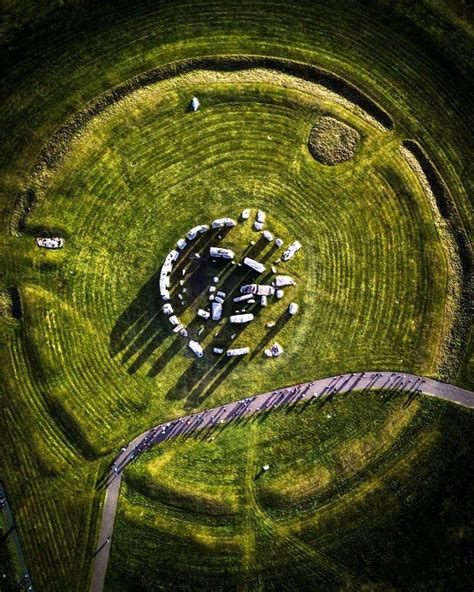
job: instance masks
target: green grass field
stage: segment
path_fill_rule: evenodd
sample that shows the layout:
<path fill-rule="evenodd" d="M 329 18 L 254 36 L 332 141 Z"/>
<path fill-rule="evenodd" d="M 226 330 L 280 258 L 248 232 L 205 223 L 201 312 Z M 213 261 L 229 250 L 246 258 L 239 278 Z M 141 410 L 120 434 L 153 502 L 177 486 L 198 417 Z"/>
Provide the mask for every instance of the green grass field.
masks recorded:
<path fill-rule="evenodd" d="M 469 340 L 469 239 L 472 235 L 472 175 L 466 159 L 472 151 L 470 99 L 473 90 L 466 55 L 473 42 L 461 27 L 440 40 L 440 32 L 460 18 L 421 22 L 421 7 L 412 20 L 381 2 L 309 2 L 217 2 L 77 3 L 73 11 L 58 10 L 39 28 L 25 28 L 2 48 L 0 251 L 5 270 L 0 283 L 1 372 L 0 471 L 13 507 L 35 584 L 40 591 L 87 591 L 103 497 L 95 488 L 114 451 L 148 426 L 185 413 L 284 385 L 347 371 L 386 369 L 410 371 L 472 388 L 472 344 Z M 374 395 L 364 402 L 355 395 L 331 403 L 330 411 L 309 408 L 226 429 L 214 442 L 191 440 L 157 448 L 127 471 L 121 498 L 107 586 L 109 590 L 244 589 L 452 589 L 469 581 L 466 548 L 471 540 L 468 471 L 473 414 L 434 401 L 418 401 L 409 406 Z M 291 297 L 267 309 L 232 343 L 256 345 L 257 354 L 231 363 L 207 355 L 199 361 L 170 332 L 160 310 L 157 279 L 163 258 L 189 228 L 221 216 L 237 217 L 244 206 L 267 211 L 269 229 L 287 242 L 299 238 L 304 249 L 284 268 L 299 281 L 291 295 L 300 305 L 300 313 L 288 321 L 283 313 Z M 356 85 L 391 116 L 395 128 L 386 131 L 350 102 L 288 71 L 245 65 L 216 68 L 199 66 L 200 57 L 229 55 L 271 56 L 321 67 Z M 139 87 L 91 119 L 73 138 L 56 135 L 57 162 L 37 160 L 52 136 L 73 116 L 97 102 L 103 93 L 154 68 L 192 57 L 197 64 L 187 72 Z M 353 160 L 331 168 L 315 161 L 307 148 L 309 132 L 320 114 L 333 116 L 360 132 L 361 145 Z M 449 188 L 449 216 L 441 216 L 399 148 L 406 138 L 419 142 Z M 222 241 L 240 254 L 255 234 L 241 224 Z M 66 248 L 56 252 L 39 250 L 33 239 L 44 232 L 65 236 Z M 19 226 L 18 196 L 33 187 L 38 200 Z M 286 349 L 281 359 L 264 360 L 259 352 L 276 338 Z M 203 107 L 196 114 L 185 111 L 191 97 L 197 94 Z M 267 458 L 272 472 L 255 480 L 255 471 Z M 198 300 L 182 316 L 191 322 Z M 275 330 L 265 329 L 265 322 L 279 321 Z M 259 256 L 274 260 L 268 246 Z"/>
<path fill-rule="evenodd" d="M 126 473 L 107 590 L 191 590 L 205 582 L 208 590 L 266 589 L 291 590 L 370 589 L 436 589 L 443 581 L 445 589 L 468 589 L 470 568 L 464 564 L 471 533 L 460 524 L 467 524 L 471 513 L 469 460 L 472 449 L 472 415 L 432 400 L 415 401 L 408 407 L 406 397 L 352 393 L 326 404 L 305 403 L 211 433 L 159 446 L 140 458 Z M 461 443 L 452 462 L 452 441 Z M 267 462 L 271 469 L 263 475 L 260 469 Z"/>

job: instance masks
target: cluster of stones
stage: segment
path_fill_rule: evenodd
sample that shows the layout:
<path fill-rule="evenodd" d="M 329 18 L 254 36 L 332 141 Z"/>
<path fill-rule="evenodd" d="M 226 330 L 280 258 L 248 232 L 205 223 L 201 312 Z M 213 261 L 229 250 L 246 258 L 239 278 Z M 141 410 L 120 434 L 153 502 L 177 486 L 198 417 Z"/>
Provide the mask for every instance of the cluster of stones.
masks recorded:
<path fill-rule="evenodd" d="M 214 220 L 210 225 L 202 224 L 194 227 L 181 239 L 177 241 L 176 248 L 169 252 L 160 270 L 159 285 L 161 298 L 164 302 L 163 310 L 174 333 L 189 339 L 188 346 L 198 358 L 203 356 L 203 348 L 197 340 L 189 338 L 188 330 L 175 313 L 170 301 L 170 279 L 175 264 L 189 245 L 199 236 L 212 229 L 230 228 L 236 226 L 237 222 L 230 218 L 220 218 Z M 270 284 L 251 283 L 240 286 L 240 295 L 233 298 L 234 306 L 244 307 L 242 310 L 236 310 L 229 317 L 229 323 L 239 325 L 254 321 L 254 315 L 245 311 L 245 306 L 255 304 L 258 298 L 261 307 L 267 307 L 269 298 L 281 299 L 284 295 L 283 288 L 296 285 L 295 281 L 288 275 L 276 275 Z M 202 319 L 218 322 L 222 319 L 224 301 L 227 297 L 226 293 L 218 289 L 219 277 L 214 276 L 208 290 L 209 311 L 200 307 L 196 314 Z M 242 262 L 236 263 L 234 250 L 212 246 L 209 249 L 209 256 L 214 260 L 219 259 L 228 260 L 234 265 L 244 265 L 260 275 L 267 270 L 263 264 L 249 257 L 244 257 Z M 259 231 L 269 243 L 275 239 L 271 231 L 263 230 L 266 218 L 265 212 L 258 210 L 253 226 L 254 230 Z M 301 248 L 301 243 L 296 240 L 286 248 L 281 257 L 274 262 L 272 273 L 277 274 L 276 265 L 282 261 L 289 261 Z M 219 347 L 213 347 L 213 353 L 220 355 L 225 354 L 230 357 L 244 355 L 250 352 L 250 347 L 231 348 L 226 350 Z M 280 344 L 275 343 L 264 352 L 267 357 L 275 357 L 284 352 Z M 295 315 L 298 311 L 298 305 L 292 301 L 288 308 L 288 314 Z M 250 216 L 250 209 L 244 209 L 241 214 L 241 221 L 247 221 Z M 187 290 L 183 287 L 177 298 L 182 302 Z M 283 239 L 277 238 L 274 245 L 278 248 L 283 247 Z M 195 252 L 194 257 L 200 259 L 201 255 Z M 266 327 L 272 327 L 276 323 L 270 322 Z M 180 285 L 184 285 L 184 280 L 180 280 Z"/>
<path fill-rule="evenodd" d="M 59 237 L 46 238 L 44 237 L 37 237 L 36 242 L 37 246 L 48 249 L 58 249 L 64 247 L 64 239 Z"/>

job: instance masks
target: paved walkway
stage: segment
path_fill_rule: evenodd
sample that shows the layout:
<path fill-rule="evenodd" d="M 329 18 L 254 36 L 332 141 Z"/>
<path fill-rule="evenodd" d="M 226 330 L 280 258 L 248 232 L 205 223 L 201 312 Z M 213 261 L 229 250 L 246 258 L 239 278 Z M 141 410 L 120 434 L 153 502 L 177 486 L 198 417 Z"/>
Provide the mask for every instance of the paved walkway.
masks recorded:
<path fill-rule="evenodd" d="M 19 566 L 22 572 L 22 578 L 18 585 L 17 589 L 26 590 L 29 592 L 34 592 L 33 584 L 27 566 L 12 513 L 2 484 L 0 482 L 0 504 L 7 529 L 8 536 L 12 539 L 16 552 Z"/>
<path fill-rule="evenodd" d="M 328 397 L 354 390 L 362 392 L 374 389 L 384 389 L 394 393 L 404 392 L 411 398 L 422 394 L 437 397 L 470 408 L 474 408 L 474 393 L 451 385 L 414 375 L 395 372 L 359 372 L 320 379 L 307 383 L 299 384 L 239 400 L 231 403 L 181 417 L 172 421 L 158 425 L 139 435 L 120 451 L 113 464 L 105 482 L 106 495 L 104 505 L 98 545 L 95 556 L 91 587 L 91 592 L 102 592 L 109 556 L 122 473 L 126 466 L 144 451 L 163 441 L 199 430 L 212 427 L 273 408 L 305 400 Z"/>

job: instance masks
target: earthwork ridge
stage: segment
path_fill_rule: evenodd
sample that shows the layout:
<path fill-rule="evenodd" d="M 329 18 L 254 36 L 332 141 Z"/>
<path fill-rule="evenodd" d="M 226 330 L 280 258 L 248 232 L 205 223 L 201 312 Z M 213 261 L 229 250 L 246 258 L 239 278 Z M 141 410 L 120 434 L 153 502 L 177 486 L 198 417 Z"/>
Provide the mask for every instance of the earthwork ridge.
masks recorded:
<path fill-rule="evenodd" d="M 360 108 L 387 130 L 393 129 L 393 122 L 391 117 L 375 102 L 354 85 L 339 76 L 315 66 L 279 58 L 270 57 L 235 55 L 220 56 L 188 59 L 176 62 L 147 71 L 126 82 L 119 85 L 102 94 L 97 100 L 83 109 L 57 131 L 43 149 L 35 165 L 27 188 L 18 195 L 10 220 L 10 231 L 17 235 L 23 232 L 27 216 L 47 184 L 47 178 L 66 154 L 73 139 L 81 134 L 90 121 L 103 113 L 114 104 L 122 100 L 140 88 L 199 69 L 226 72 L 263 68 L 278 71 L 324 87 Z"/>
<path fill-rule="evenodd" d="M 49 181 L 55 170 L 70 149 L 72 142 L 82 134 L 93 120 L 135 92 L 150 85 L 198 70 L 206 70 L 221 73 L 266 70 L 293 76 L 303 81 L 321 86 L 366 114 L 368 118 L 387 131 L 394 130 L 394 122 L 391 116 L 378 104 L 357 87 L 336 74 L 313 65 L 281 58 L 247 55 L 220 55 L 209 57 L 185 59 L 149 70 L 105 92 L 57 130 L 42 150 L 33 168 L 25 189 L 18 194 L 10 218 L 10 233 L 17 236 L 23 234 L 28 215 L 47 190 Z M 422 186 L 433 195 L 436 209 L 446 226 L 446 235 L 452 247 L 450 254 L 452 272 L 451 303 L 450 312 L 453 316 L 452 328 L 445 342 L 445 354 L 439 372 L 443 378 L 452 380 L 457 370 L 459 352 L 466 346 L 468 339 L 468 329 L 472 314 L 469 304 L 472 298 L 472 249 L 449 189 L 435 166 L 422 148 L 415 140 L 402 140 L 401 148 L 403 154 L 409 154 L 416 164 L 412 167 Z"/>
<path fill-rule="evenodd" d="M 336 396 L 356 390 L 362 396 L 370 390 L 377 389 L 387 390 L 395 395 L 406 393 L 408 397 L 407 404 L 414 398 L 423 393 L 470 408 L 474 408 L 474 393 L 458 387 L 415 375 L 395 372 L 359 372 L 318 379 L 312 382 L 300 384 L 253 396 L 189 415 L 155 426 L 137 436 L 117 455 L 110 471 L 105 475 L 101 485 L 106 491 L 98 544 L 94 559 L 94 565 L 90 592 L 102 592 L 110 553 L 110 541 L 113 535 L 115 517 L 119 496 L 122 474 L 125 468 L 141 454 L 156 444 L 170 439 L 188 435 L 196 431 L 208 430 L 211 434 L 235 420 L 257 414 L 270 413 L 272 409 L 283 406 L 301 404 L 306 400 L 307 405 L 315 401 L 322 404 Z M 316 560 L 328 582 L 350 583 L 350 576 L 347 572 L 339 573 L 339 566 L 331 560 L 295 538 L 291 536 L 291 546 L 287 540 L 288 552 L 295 547 L 303 554 L 309 552 Z M 253 508 L 263 521 L 270 534 L 274 534 L 271 519 L 258 505 L 254 498 Z M 254 497 L 250 489 L 249 496 Z"/>

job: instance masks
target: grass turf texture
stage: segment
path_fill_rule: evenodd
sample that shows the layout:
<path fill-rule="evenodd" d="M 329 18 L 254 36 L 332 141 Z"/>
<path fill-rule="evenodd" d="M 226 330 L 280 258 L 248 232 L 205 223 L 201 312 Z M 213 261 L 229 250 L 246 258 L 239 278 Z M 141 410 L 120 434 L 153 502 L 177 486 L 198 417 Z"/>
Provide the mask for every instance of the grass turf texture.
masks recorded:
<path fill-rule="evenodd" d="M 453 63 L 410 23 L 370 5 L 326 3 L 288 7 L 283 3 L 230 5 L 217 3 L 102 6 L 68 24 L 59 19 L 59 28 L 14 52 L 1 54 L 5 70 L 0 120 L 2 127 L 2 255 L 9 253 L 2 294 L 17 285 L 22 299 L 23 319 L 3 319 L 2 469 L 37 585 L 46 590 L 86 589 L 100 501 L 93 488 L 105 463 L 96 457 L 155 421 L 181 413 L 196 375 L 204 381 L 210 404 L 236 397 L 240 393 L 339 371 L 387 365 L 434 374 L 444 327 L 441 315 L 448 269 L 426 199 L 396 150 L 401 139 L 413 136 L 424 145 L 453 192 L 461 220 L 470 230 L 469 175 L 462 156 L 471 152 L 467 108 L 470 88 Z M 218 384 L 188 357 L 178 371 L 188 375 L 174 392 L 179 356 L 157 317 L 153 276 L 163 256 L 183 230 L 205 218 L 237 214 L 241 207 L 256 204 L 275 211 L 274 224 L 287 226 L 289 234 L 309 233 L 303 257 L 294 260 L 300 277 L 308 278 L 301 315 L 280 331 L 288 356 L 262 368 L 256 358 L 239 365 Z M 324 108 L 364 133 L 361 149 L 356 159 L 329 172 L 317 168 L 305 145 L 315 114 L 296 91 L 277 90 L 267 78 L 252 87 L 237 83 L 186 85 L 125 104 L 80 141 L 54 179 L 46 199 L 29 220 L 28 235 L 12 239 L 7 230 L 12 197 L 23 189 L 38 152 L 61 123 L 104 90 L 154 66 L 184 57 L 220 53 L 263 53 L 317 63 L 354 81 L 389 111 L 397 125 L 392 136 L 373 130 L 340 106 L 324 104 Z M 46 254 L 33 248 L 32 237 L 39 227 L 65 232 L 66 251 Z M 181 109 L 192 92 L 207 102 L 206 109 L 191 120 Z M 128 346 L 114 354 L 113 335 Z M 305 344 L 314 352 L 309 365 L 303 353 Z M 400 288 L 400 309 L 392 303 Z M 177 207 L 184 198 L 193 208 Z M 200 150 L 206 150 L 207 158 L 196 160 Z M 433 490 L 439 491 L 440 479 L 433 479 Z"/>
<path fill-rule="evenodd" d="M 106 591 L 193 589 L 205 582 L 206 590 L 349 590 L 436 589 L 442 584 L 445 589 L 468 590 L 470 569 L 465 561 L 472 532 L 468 524 L 472 509 L 469 460 L 472 449 L 472 414 L 430 399 L 416 400 L 408 405 L 406 396 L 352 393 L 323 404 L 317 402 L 303 403 L 203 434 L 159 446 L 139 458 L 126 472 Z M 452 463 L 452 442 L 460 443 Z M 260 469 L 266 462 L 271 466 L 266 474 Z"/>
<path fill-rule="evenodd" d="M 331 171 L 313 161 L 305 142 L 318 109 L 338 108 L 315 101 L 310 109 L 289 90 L 283 92 L 269 85 L 201 84 L 193 77 L 193 88 L 205 107 L 197 114 L 183 113 L 189 92 L 184 80 L 184 90 L 149 89 L 95 123 L 75 145 L 70 156 L 55 173 L 47 195 L 28 219 L 26 232 L 31 236 L 48 227 L 66 237 L 67 249 L 53 253 L 32 249 L 38 267 L 44 269 L 41 281 L 22 290 L 25 324 L 29 332 L 28 344 L 49 394 L 50 403 L 63 412 L 64 429 L 92 427 L 81 441 L 83 453 L 105 448 L 104 432 L 132 433 L 163 417 L 177 415 L 198 399 L 225 402 L 243 393 L 258 392 L 276 386 L 336 373 L 342 366 L 352 371 L 366 366 L 394 368 L 416 367 L 422 375 L 435 372 L 445 329 L 443 314 L 447 268 L 430 209 L 391 137 L 344 113 L 365 135 L 365 146 L 353 165 Z M 171 336 L 160 310 L 156 276 L 166 253 L 189 228 L 216 215 L 236 216 L 248 204 L 269 211 L 269 229 L 281 236 L 302 239 L 303 249 L 286 268 L 297 278 L 302 314 L 268 332 L 279 339 L 287 351 L 278 361 L 263 362 L 260 356 L 217 363 L 212 356 L 200 362 L 187 352 L 183 341 Z M 282 302 L 275 313 L 273 305 L 261 313 L 262 322 L 251 324 L 234 343 L 236 347 L 250 343 L 266 345 L 270 338 L 255 332 L 266 321 L 282 319 Z M 222 245 L 235 248 L 231 232 Z M 48 343 L 43 342 L 44 326 L 50 327 Z M 258 256 L 265 260 L 269 246 Z M 186 310 L 183 321 L 193 318 Z M 249 231 L 247 238 L 260 236 Z"/>
<path fill-rule="evenodd" d="M 356 153 L 360 138 L 358 132 L 336 119 L 329 117 L 320 117 L 316 122 L 311 131 L 308 143 L 309 150 L 316 160 L 328 165 L 336 165 L 351 159 Z"/>

